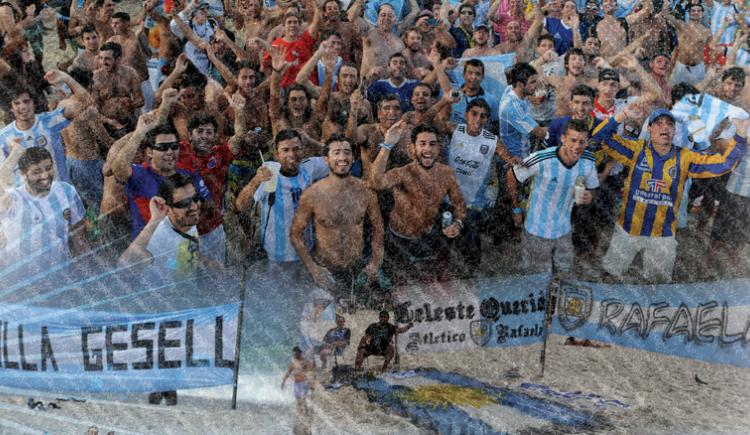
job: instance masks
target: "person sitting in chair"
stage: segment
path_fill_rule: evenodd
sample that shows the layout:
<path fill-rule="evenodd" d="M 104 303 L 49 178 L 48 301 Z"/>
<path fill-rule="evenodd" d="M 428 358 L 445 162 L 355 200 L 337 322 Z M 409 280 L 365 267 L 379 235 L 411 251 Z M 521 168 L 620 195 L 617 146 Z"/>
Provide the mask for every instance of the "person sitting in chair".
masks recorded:
<path fill-rule="evenodd" d="M 395 348 L 393 343 L 393 339 L 397 333 L 404 333 L 414 326 L 413 321 L 401 328 L 389 323 L 389 313 L 385 310 L 380 312 L 379 317 L 379 322 L 370 324 L 366 330 L 364 335 L 360 341 L 355 362 L 355 370 L 361 372 L 364 359 L 369 356 L 373 355 L 385 357 L 382 369 L 384 373 L 388 368 L 389 363 L 395 353 Z"/>
<path fill-rule="evenodd" d="M 336 318 L 336 327 L 327 331 L 323 339 L 323 344 L 320 350 L 320 357 L 322 365 L 322 368 L 326 368 L 328 356 L 332 354 L 341 356 L 345 348 L 350 344 L 351 330 L 343 325 L 345 325 L 345 317 L 337 315 Z"/>

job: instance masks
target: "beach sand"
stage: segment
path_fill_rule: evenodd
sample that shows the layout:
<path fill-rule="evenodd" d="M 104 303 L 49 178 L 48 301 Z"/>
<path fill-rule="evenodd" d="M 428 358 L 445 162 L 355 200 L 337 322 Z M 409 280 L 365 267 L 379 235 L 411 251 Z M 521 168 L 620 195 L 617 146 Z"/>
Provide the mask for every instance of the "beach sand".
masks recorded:
<path fill-rule="evenodd" d="M 618 400 L 630 407 L 599 406 L 584 399 L 558 402 L 595 413 L 607 423 L 601 433 L 635 434 L 702 433 L 744 434 L 750 429 L 747 404 L 750 397 L 750 370 L 719 365 L 619 347 L 598 349 L 562 345 L 564 337 L 552 335 L 548 349 L 546 370 L 543 378 L 539 377 L 539 345 L 501 349 L 484 349 L 471 353 L 443 353 L 406 355 L 401 358 L 401 369 L 428 367 L 457 372 L 491 384 L 536 395 L 540 392 L 519 387 L 523 383 L 543 384 L 557 391 L 594 393 L 606 399 Z M 212 434 L 242 433 L 253 434 L 291 434 L 294 417 L 294 409 L 289 386 L 285 392 L 278 390 L 280 377 L 257 380 L 252 387 L 246 377 L 241 378 L 240 401 L 237 411 L 230 410 L 231 387 L 180 392 L 179 405 L 172 407 L 147 405 L 145 395 L 88 398 L 85 403 L 56 401 L 62 408 L 43 411 L 27 409 L 25 402 L 30 393 L 7 391 L 0 398 L 0 433 L 83 433 L 91 425 L 118 433 Z M 377 405 L 368 401 L 365 394 L 346 385 L 338 390 L 317 390 L 313 397 L 314 420 L 313 432 L 319 434 L 414 434 L 431 432 L 416 427 L 405 418 L 389 414 Z M 525 430 L 519 422 L 508 422 L 514 433 L 569 433 L 570 428 L 550 426 Z M 349 315 L 355 339 L 376 313 Z M 265 398 L 274 403 L 258 403 L 258 388 L 268 388 Z M 322 383 L 328 382 L 330 372 L 319 370 L 316 375 Z M 59 396 L 34 395 L 35 399 L 46 403 Z M 354 352 L 350 348 L 343 357 L 346 362 L 353 362 Z M 508 370 L 513 368 L 521 377 L 508 377 Z M 696 375 L 708 385 L 696 383 Z M 370 364 L 374 368 L 380 360 Z"/>
<path fill-rule="evenodd" d="M 599 406 L 581 399 L 573 403 L 576 407 L 598 413 L 609 425 L 601 432 L 621 434 L 749 434 L 750 370 L 615 346 L 604 349 L 563 346 L 565 337 L 552 336 L 549 343 L 545 376 L 539 377 L 539 345 L 511 348 L 480 349 L 469 354 L 464 352 L 405 355 L 401 358 L 401 370 L 429 367 L 457 372 L 500 387 L 506 387 L 533 395 L 538 393 L 520 388 L 523 382 L 543 384 L 557 391 L 592 393 L 628 404 L 628 408 Z M 92 425 L 98 426 L 101 434 L 112 429 L 116 433 L 205 434 L 291 434 L 294 418 L 294 404 L 290 386 L 284 391 L 279 389 L 284 367 L 275 367 L 262 376 L 241 375 L 238 410 L 230 410 L 231 387 L 180 391 L 178 406 L 172 407 L 147 405 L 146 394 L 109 396 L 79 396 L 85 403 L 54 400 L 67 395 L 0 389 L 0 434 L 47 433 L 82 434 Z M 315 434 L 418 434 L 431 432 L 368 401 L 366 394 L 347 385 L 337 390 L 316 390 L 313 396 L 314 419 L 313 430 Z M 377 319 L 376 311 L 360 311 L 347 317 L 348 326 L 352 329 L 352 343 L 342 359 L 347 364 L 353 364 L 356 345 L 367 325 Z M 45 39 L 45 68 L 53 68 L 56 63 L 71 56 L 70 50 L 61 56 L 54 33 L 48 32 Z M 31 410 L 25 405 L 29 397 L 58 404 L 61 409 Z M 542 429 L 517 427 L 513 433 L 566 433 L 571 429 L 551 426 Z M 117 9 L 136 13 L 140 2 L 127 0 L 117 5 Z M 513 257 L 497 250 L 496 257 L 485 258 L 485 262 L 507 263 Z M 330 372 L 319 370 L 317 375 L 322 384 L 329 383 Z M 511 369 L 521 377 L 507 376 Z M 696 383 L 696 375 L 708 385 Z M 378 358 L 370 367 L 379 367 Z"/>

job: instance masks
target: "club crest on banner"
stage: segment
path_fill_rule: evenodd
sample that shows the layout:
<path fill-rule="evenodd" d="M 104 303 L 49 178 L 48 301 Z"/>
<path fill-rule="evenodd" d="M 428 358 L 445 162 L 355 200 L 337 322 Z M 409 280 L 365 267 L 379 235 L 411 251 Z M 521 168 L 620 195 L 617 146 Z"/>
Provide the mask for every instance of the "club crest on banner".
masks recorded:
<path fill-rule="evenodd" d="M 491 324 L 489 320 L 485 319 L 478 319 L 480 320 L 475 320 L 470 323 L 470 336 L 472 340 L 476 344 L 480 346 L 484 346 L 488 343 L 491 336 Z"/>
<path fill-rule="evenodd" d="M 570 283 L 564 282 L 559 285 L 560 295 L 558 310 L 558 315 L 561 326 L 567 331 L 573 330 L 585 324 L 591 314 L 593 302 L 593 294 L 590 288 L 575 286 Z"/>

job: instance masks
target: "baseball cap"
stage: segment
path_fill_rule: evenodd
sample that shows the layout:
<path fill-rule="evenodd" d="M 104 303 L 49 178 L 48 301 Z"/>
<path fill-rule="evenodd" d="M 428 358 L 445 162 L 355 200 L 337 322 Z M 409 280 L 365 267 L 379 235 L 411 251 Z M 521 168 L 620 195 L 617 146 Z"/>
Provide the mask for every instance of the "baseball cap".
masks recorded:
<path fill-rule="evenodd" d="M 651 57 L 650 61 L 652 61 L 658 57 L 662 56 L 668 59 L 669 60 L 671 60 L 671 55 L 665 52 L 661 52 L 661 51 L 656 53 Z"/>
<path fill-rule="evenodd" d="M 601 83 L 601 81 L 610 80 L 618 81 L 619 83 L 620 77 L 620 76 L 618 72 L 614 69 L 609 68 L 605 68 L 605 69 L 600 70 L 598 79 Z"/>
<path fill-rule="evenodd" d="M 489 31 L 489 26 L 486 24 L 483 23 L 476 26 L 475 25 L 474 31 L 478 31 L 480 29 L 485 29 L 483 30 Z"/>
<path fill-rule="evenodd" d="M 661 108 L 652 112 L 649 116 L 647 123 L 650 127 L 658 118 L 665 116 L 670 118 L 673 122 L 677 122 L 674 116 L 668 109 Z"/>

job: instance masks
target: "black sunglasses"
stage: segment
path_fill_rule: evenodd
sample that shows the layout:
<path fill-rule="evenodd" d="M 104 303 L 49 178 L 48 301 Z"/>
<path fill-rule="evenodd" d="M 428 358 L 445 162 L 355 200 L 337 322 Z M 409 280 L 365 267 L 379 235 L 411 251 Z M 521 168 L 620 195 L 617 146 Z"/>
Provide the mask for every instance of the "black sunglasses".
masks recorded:
<path fill-rule="evenodd" d="M 182 209 L 190 207 L 194 203 L 200 203 L 203 199 L 200 194 L 197 193 L 191 197 L 175 202 L 170 205 L 171 208 L 175 208 Z"/>
<path fill-rule="evenodd" d="M 151 148 L 157 151 L 164 152 L 168 150 L 172 150 L 175 151 L 179 150 L 179 143 L 175 141 L 176 142 L 169 142 L 155 143 L 149 146 Z"/>

